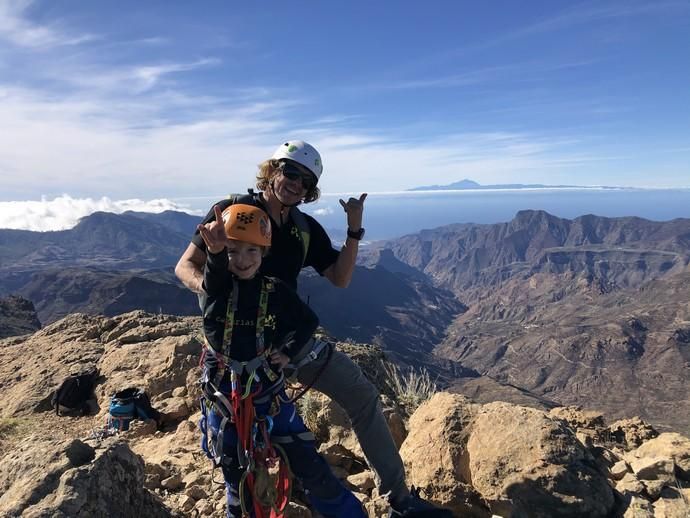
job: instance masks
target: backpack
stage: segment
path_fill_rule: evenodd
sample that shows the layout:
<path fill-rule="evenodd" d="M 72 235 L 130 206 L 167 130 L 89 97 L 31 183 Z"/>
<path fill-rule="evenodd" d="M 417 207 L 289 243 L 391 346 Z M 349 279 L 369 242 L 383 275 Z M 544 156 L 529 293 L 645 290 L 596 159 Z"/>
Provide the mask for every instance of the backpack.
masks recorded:
<path fill-rule="evenodd" d="M 95 367 L 92 367 L 87 370 L 80 373 L 71 375 L 64 379 L 60 385 L 55 391 L 51 399 L 51 405 L 55 410 L 57 415 L 60 415 L 60 407 L 70 410 L 76 410 L 80 411 L 82 415 L 87 415 L 89 411 L 87 402 L 92 396 L 96 380 L 99 374 Z"/>
<path fill-rule="evenodd" d="M 302 244 L 303 253 L 302 254 L 302 266 L 304 265 L 308 251 L 310 242 L 310 228 L 307 220 L 303 212 L 300 211 L 296 206 L 292 206 L 289 213 L 299 232 L 299 237 Z M 230 194 L 229 197 L 233 205 L 238 203 L 255 205 L 257 196 L 252 189 L 248 189 L 247 194 Z"/>
<path fill-rule="evenodd" d="M 125 431 L 129 429 L 130 422 L 134 419 L 153 419 L 160 425 L 161 413 L 153 408 L 150 402 L 148 395 L 141 389 L 135 387 L 131 387 L 114 393 L 111 398 L 109 409 L 108 424 L 108 428 L 118 431 Z"/>

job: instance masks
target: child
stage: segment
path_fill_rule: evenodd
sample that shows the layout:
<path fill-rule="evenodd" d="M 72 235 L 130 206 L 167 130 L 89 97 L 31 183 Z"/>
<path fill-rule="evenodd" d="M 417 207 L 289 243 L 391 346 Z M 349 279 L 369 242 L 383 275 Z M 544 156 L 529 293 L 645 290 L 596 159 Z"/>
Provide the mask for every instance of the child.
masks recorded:
<path fill-rule="evenodd" d="M 317 316 L 280 280 L 263 276 L 258 270 L 271 242 L 271 226 L 267 214 L 258 207 L 235 203 L 222 213 L 215 207 L 215 221 L 198 227 L 208 251 L 203 287 L 208 296 L 204 306 L 204 330 L 207 346 L 204 352 L 204 390 L 202 428 L 204 435 L 202 447 L 222 469 L 226 485 L 227 517 L 257 517 L 280 516 L 289 499 L 289 472 L 300 478 L 313 507 L 326 517 L 349 518 L 367 517 L 358 500 L 337 480 L 324 460 L 316 451 L 313 437 L 286 397 L 282 370 L 309 340 L 318 324 Z M 268 470 L 278 467 L 278 484 L 269 483 Z M 210 444 L 205 433 L 210 428 Z M 287 458 L 280 459 L 280 450 Z"/>

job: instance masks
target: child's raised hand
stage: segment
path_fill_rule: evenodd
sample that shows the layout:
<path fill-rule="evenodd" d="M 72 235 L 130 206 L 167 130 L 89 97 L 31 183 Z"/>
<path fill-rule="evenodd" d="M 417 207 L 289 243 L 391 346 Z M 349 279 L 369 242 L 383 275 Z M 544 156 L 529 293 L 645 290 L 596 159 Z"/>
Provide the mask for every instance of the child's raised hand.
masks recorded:
<path fill-rule="evenodd" d="M 227 238 L 222 217 L 222 213 L 218 205 L 214 206 L 215 220 L 203 225 L 198 225 L 197 228 L 209 252 L 215 254 L 222 252 L 227 243 Z"/>
<path fill-rule="evenodd" d="M 281 370 L 285 368 L 290 361 L 289 357 L 283 353 L 279 351 L 274 351 L 270 353 L 269 360 L 272 365 L 278 365 Z"/>

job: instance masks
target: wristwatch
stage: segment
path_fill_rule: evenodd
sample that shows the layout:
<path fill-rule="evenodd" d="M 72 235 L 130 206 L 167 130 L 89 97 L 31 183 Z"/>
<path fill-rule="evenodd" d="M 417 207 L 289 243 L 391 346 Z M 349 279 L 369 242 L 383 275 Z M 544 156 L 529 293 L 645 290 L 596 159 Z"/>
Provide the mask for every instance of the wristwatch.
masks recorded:
<path fill-rule="evenodd" d="M 348 228 L 347 232 L 347 236 L 358 241 L 362 239 L 365 233 L 365 229 L 363 228 L 358 229 L 360 230 L 354 231 L 353 231 Z"/>

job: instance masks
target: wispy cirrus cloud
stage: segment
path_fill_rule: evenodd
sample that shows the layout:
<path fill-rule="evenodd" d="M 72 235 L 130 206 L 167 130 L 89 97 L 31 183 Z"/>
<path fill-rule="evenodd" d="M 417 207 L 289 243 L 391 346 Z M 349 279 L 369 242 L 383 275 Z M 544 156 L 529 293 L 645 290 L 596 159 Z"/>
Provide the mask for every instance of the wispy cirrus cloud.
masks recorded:
<path fill-rule="evenodd" d="M 605 4 L 598 2 L 587 1 L 571 6 L 553 15 L 545 17 L 530 24 L 524 26 L 450 52 L 446 55 L 450 56 L 478 51 L 508 43 L 534 35 L 558 31 L 595 22 L 616 20 L 634 17 L 658 15 L 690 15 L 690 3 L 683 1 L 633 2 Z"/>
<path fill-rule="evenodd" d="M 42 25 L 30 21 L 25 15 L 34 2 L 30 0 L 4 0 L 0 5 L 0 38 L 4 39 L 17 46 L 35 49 L 43 49 L 58 46 L 68 46 L 77 45 L 98 39 L 98 36 L 91 34 L 72 34 L 58 24 Z"/>
<path fill-rule="evenodd" d="M 411 79 L 392 79 L 386 82 L 378 82 L 373 84 L 352 86 L 348 87 L 349 90 L 360 91 L 364 88 L 372 90 L 410 90 L 451 88 L 481 86 L 487 84 L 503 84 L 507 81 L 516 82 L 538 82 L 553 73 L 561 73 L 565 70 L 571 70 L 594 65 L 601 62 L 601 58 L 581 59 L 555 63 L 549 63 L 537 60 L 520 62 L 468 70 L 450 75 L 440 75 L 426 74 L 422 77 Z"/>
<path fill-rule="evenodd" d="M 65 65 L 48 68 L 44 71 L 44 75 L 49 75 L 56 81 L 67 83 L 81 88 L 96 89 L 124 94 L 129 92 L 136 93 L 145 92 L 160 84 L 169 76 L 193 71 L 218 65 L 221 61 L 215 58 L 206 58 L 190 62 L 151 64 L 144 64 L 132 66 L 110 67 L 106 69 L 92 63 L 67 65 L 67 71 Z"/>
<path fill-rule="evenodd" d="M 140 66 L 135 68 L 132 72 L 132 76 L 140 83 L 140 87 L 143 91 L 149 89 L 159 82 L 161 78 L 167 75 L 183 72 L 188 72 L 203 67 L 219 64 L 221 60 L 214 58 L 207 58 L 191 63 L 175 63 L 158 65 Z"/>
<path fill-rule="evenodd" d="M 634 17 L 656 15 L 690 15 L 690 3 L 683 1 L 633 2 L 606 4 L 589 1 L 581 3 L 566 9 L 556 15 L 548 17 L 522 28 L 506 34 L 502 37 L 495 39 L 492 43 L 501 43 L 538 33 L 552 32 L 566 28 L 591 22 Z"/>

